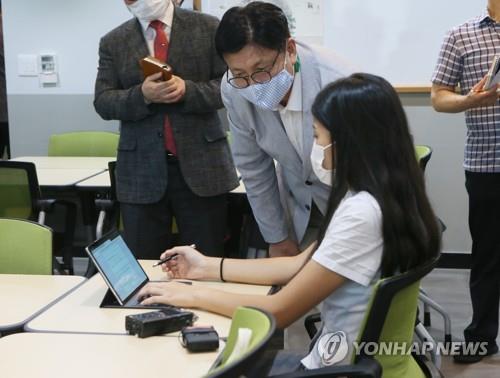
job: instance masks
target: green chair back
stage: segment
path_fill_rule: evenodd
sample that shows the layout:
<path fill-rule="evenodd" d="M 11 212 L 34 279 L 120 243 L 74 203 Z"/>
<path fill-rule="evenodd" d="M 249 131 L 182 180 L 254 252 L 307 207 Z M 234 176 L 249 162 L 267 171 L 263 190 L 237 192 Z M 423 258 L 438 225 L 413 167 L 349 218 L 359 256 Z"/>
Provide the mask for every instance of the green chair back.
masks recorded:
<path fill-rule="evenodd" d="M 94 131 L 85 131 L 81 132 L 75 132 L 51 135 L 49 142 L 48 156 L 88 156 L 111 157 L 116 157 L 119 138 L 119 134 L 110 132 Z"/>
<path fill-rule="evenodd" d="M 0 217 L 28 219 L 36 219 L 36 206 L 35 201 L 40 198 L 40 194 L 35 165 L 33 163 L 25 162 L 0 161 Z"/>
<path fill-rule="evenodd" d="M 426 166 L 431 157 L 432 153 L 432 151 L 431 147 L 424 145 L 415 145 L 415 151 L 417 159 L 422 170 L 423 171 L 425 171 Z"/>
<path fill-rule="evenodd" d="M 24 220 L 0 218 L 0 274 L 39 274 L 48 275 L 52 274 L 52 229 L 34 222 Z"/>
<path fill-rule="evenodd" d="M 438 257 L 427 264 L 405 273 L 392 277 L 379 280 L 375 286 L 358 338 L 358 343 L 378 343 L 378 345 L 397 345 L 411 348 L 415 324 L 420 280 L 437 265 Z M 383 347 L 375 357 L 382 367 L 384 378 L 402 377 L 409 378 L 425 378 L 425 373 L 411 354 L 398 352 L 389 354 Z M 354 364 L 366 356 L 361 348 L 361 353 L 353 356 Z"/>
<path fill-rule="evenodd" d="M 228 338 L 224 349 L 214 367 L 210 371 L 206 378 L 237 377 L 246 373 L 251 369 L 255 375 L 255 370 L 258 365 L 257 363 L 260 357 L 264 352 L 276 328 L 274 319 L 270 314 L 258 309 L 247 307 L 238 307 L 234 313 Z M 252 331 L 251 339 L 247 349 L 240 355 L 232 355 L 237 341 L 239 328 L 246 328 Z M 261 375 L 265 376 L 264 370 Z"/>

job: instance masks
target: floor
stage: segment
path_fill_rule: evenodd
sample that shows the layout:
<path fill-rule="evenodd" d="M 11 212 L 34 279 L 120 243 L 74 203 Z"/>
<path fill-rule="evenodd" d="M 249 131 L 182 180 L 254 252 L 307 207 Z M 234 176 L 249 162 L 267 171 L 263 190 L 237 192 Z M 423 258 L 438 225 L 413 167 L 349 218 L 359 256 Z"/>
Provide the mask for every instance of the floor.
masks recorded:
<path fill-rule="evenodd" d="M 453 340 L 463 340 L 463 329 L 467 326 L 471 319 L 472 313 L 468 288 L 469 273 L 465 270 L 447 269 L 437 269 L 424 279 L 422 286 L 427 294 L 438 302 L 447 310 L 450 315 L 452 323 L 452 334 Z M 441 370 L 445 377 L 470 378 L 491 378 L 500 376 L 500 354 L 484 358 L 481 362 L 469 365 L 455 364 L 450 357 L 444 357 Z M 432 326 L 430 329 L 432 335 L 438 340 L 443 341 L 443 324 L 442 320 L 438 314 L 432 314 Z M 497 337 L 497 344 L 500 344 L 500 337 Z"/>
<path fill-rule="evenodd" d="M 471 316 L 471 311 L 468 287 L 469 271 L 452 269 L 436 269 L 423 280 L 422 286 L 428 295 L 440 304 L 449 312 L 452 322 L 452 336 L 454 341 L 463 340 L 463 330 L 470 320 Z M 459 365 L 454 363 L 451 357 L 443 356 L 442 364 L 440 369 L 445 377 L 468 378 L 491 378 L 500 376 L 500 354 L 484 358 L 481 362 L 470 365 Z M 288 348 L 299 350 L 310 342 L 303 326 L 303 321 L 298 321 L 287 330 L 286 341 Z M 442 318 L 436 313 L 431 312 L 432 325 L 429 329 L 433 337 L 438 341 L 444 341 Z M 75 258 L 75 274 L 81 274 L 85 272 L 87 262 L 85 258 Z M 500 346 L 500 337 L 496 340 Z"/>

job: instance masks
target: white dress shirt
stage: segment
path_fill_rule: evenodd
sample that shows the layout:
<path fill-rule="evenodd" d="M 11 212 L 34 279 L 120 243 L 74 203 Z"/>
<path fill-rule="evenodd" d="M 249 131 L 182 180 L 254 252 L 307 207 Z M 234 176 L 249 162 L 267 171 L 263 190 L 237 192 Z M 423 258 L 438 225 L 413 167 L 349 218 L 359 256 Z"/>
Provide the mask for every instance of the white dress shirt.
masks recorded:
<path fill-rule="evenodd" d="M 154 40 L 156 36 L 156 31 L 150 26 L 150 22 L 141 20 L 139 20 L 142 27 L 144 36 L 150 53 L 154 57 Z M 164 23 L 165 27 L 164 29 L 168 39 L 170 42 L 170 36 L 172 27 L 174 11 L 174 6 L 169 0 L 167 10 L 164 16 L 158 19 L 160 21 Z"/>
<path fill-rule="evenodd" d="M 286 107 L 279 105 L 278 110 L 287 135 L 299 156 L 303 156 L 303 142 L 302 95 L 302 88 L 301 71 L 299 70 L 295 75 L 291 93 Z"/>

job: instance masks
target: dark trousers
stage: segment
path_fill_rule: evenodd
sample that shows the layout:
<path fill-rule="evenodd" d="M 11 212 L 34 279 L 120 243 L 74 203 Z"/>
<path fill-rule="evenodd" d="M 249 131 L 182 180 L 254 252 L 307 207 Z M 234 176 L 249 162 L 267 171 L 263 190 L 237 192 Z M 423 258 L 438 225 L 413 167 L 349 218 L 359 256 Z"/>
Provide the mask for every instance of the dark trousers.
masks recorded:
<path fill-rule="evenodd" d="M 124 203 L 120 204 L 124 228 L 124 239 L 137 258 L 150 259 L 158 259 L 161 253 L 173 246 L 172 233 L 172 218 L 174 215 L 179 231 L 178 245 L 187 245 L 196 244 L 197 249 L 206 255 L 213 256 L 221 256 L 223 252 L 227 212 L 227 194 L 210 197 L 200 197 L 193 193 L 187 185 L 181 173 L 178 161 L 174 158 L 168 157 L 168 183 L 165 195 L 158 203 L 144 205 Z"/>
<path fill-rule="evenodd" d="M 473 312 L 472 322 L 464 331 L 465 341 L 479 341 L 488 342 L 493 346 L 498 333 L 499 321 L 500 275 L 500 173 L 475 173 L 466 171 L 466 187 L 469 198 L 469 226 L 472 239 L 472 255 L 471 272 L 469 285 Z"/>

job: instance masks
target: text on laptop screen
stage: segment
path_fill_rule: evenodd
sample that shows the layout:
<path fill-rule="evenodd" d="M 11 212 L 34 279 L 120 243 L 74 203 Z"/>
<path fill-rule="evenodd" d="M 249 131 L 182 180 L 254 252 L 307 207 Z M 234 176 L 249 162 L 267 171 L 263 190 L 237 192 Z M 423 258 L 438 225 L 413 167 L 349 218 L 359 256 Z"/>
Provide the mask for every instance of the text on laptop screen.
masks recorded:
<path fill-rule="evenodd" d="M 111 240 L 107 240 L 93 251 L 93 255 L 112 286 L 122 301 L 125 300 L 147 277 L 137 261 L 121 237 L 118 237 Z"/>

